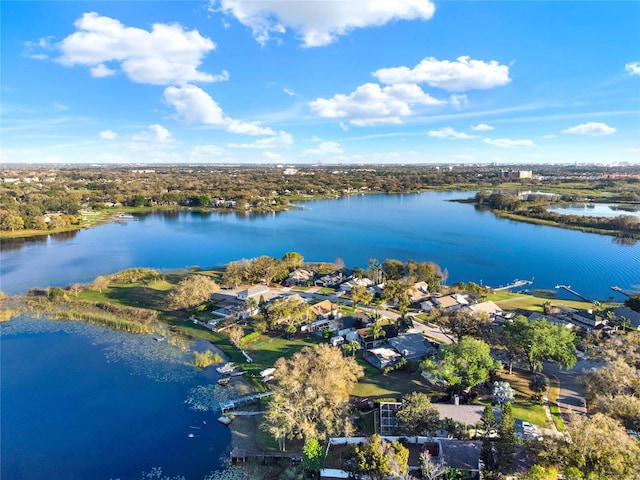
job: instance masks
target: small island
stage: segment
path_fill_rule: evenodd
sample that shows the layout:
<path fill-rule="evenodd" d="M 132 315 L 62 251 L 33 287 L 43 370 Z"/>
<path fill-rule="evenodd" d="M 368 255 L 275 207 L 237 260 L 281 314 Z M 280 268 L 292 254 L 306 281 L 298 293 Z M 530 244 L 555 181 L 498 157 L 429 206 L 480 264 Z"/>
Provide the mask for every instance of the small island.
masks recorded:
<path fill-rule="evenodd" d="M 189 351 L 192 340 L 205 340 L 210 347 L 192 352 L 197 368 L 217 368 L 215 396 L 220 405 L 219 419 L 233 431 L 228 469 L 214 478 L 275 478 L 306 473 L 330 479 L 347 475 L 402 478 L 410 472 L 423 478 L 477 478 L 482 467 L 484 476 L 510 474 L 526 479 L 557 470 L 633 479 L 638 472 L 638 444 L 637 357 L 640 346 L 640 296 L 631 292 L 625 306 L 556 299 L 545 292 L 510 293 L 530 282 L 522 281 L 497 289 L 468 282 L 446 285 L 447 273 L 434 263 L 387 259 L 349 268 L 343 262 L 309 263 L 296 251 L 277 258 L 265 256 L 232 262 L 221 268 L 160 272 L 149 269 L 134 269 L 98 277 L 92 283 L 32 290 L 22 295 L 2 298 L 0 313 L 4 321 L 19 313 L 62 320 L 84 321 L 165 341 Z M 555 371 L 568 368 L 582 395 L 569 395 Z M 597 358 L 599 367 L 583 372 L 571 368 L 588 358 Z M 598 442 L 608 455 L 590 456 L 590 443 Z"/>

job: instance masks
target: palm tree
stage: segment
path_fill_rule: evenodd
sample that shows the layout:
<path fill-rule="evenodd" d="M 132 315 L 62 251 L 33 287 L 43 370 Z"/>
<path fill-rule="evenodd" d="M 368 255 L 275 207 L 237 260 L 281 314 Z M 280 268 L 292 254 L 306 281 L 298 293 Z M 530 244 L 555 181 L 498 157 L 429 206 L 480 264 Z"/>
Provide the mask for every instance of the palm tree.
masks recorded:
<path fill-rule="evenodd" d="M 379 338 L 386 336 L 386 332 L 384 330 L 382 326 L 379 322 L 375 322 L 377 323 L 374 323 L 370 330 L 371 335 L 373 336 L 374 340 L 376 340 Z"/>
<path fill-rule="evenodd" d="M 342 349 L 347 353 L 351 353 L 352 356 L 355 355 L 355 352 L 360 349 L 360 344 L 357 340 L 353 340 L 349 342 L 342 345 Z"/>

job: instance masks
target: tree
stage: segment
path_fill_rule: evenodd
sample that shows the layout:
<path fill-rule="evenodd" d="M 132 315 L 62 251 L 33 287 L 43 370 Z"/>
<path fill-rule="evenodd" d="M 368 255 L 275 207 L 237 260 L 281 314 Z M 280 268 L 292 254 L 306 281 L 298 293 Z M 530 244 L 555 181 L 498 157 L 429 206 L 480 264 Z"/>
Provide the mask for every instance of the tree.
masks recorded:
<path fill-rule="evenodd" d="M 511 473 L 514 465 L 514 456 L 517 446 L 517 440 L 515 432 L 515 423 L 511 403 L 507 403 L 502 405 L 501 417 L 498 426 L 498 440 L 496 444 L 496 451 L 497 470 L 503 474 Z"/>
<path fill-rule="evenodd" d="M 244 331 L 243 328 L 237 325 L 233 325 L 227 329 L 227 333 L 232 344 L 238 348 L 240 348 L 240 341 L 244 335 Z"/>
<path fill-rule="evenodd" d="M 574 469 L 582 474 L 582 478 L 589 480 L 609 479 L 622 480 L 638 479 L 640 475 L 640 443 L 627 434 L 623 426 L 617 421 L 600 413 L 590 416 L 576 416 L 566 425 L 572 441 L 557 439 L 555 455 L 563 470 Z"/>
<path fill-rule="evenodd" d="M 498 363 L 491 357 L 489 345 L 482 341 L 467 337 L 463 337 L 459 343 L 442 346 L 438 351 L 438 361 L 427 359 L 420 364 L 421 368 L 438 379 L 447 382 L 456 392 L 467 392 L 473 387 L 489 379 L 491 371 L 498 367 Z"/>
<path fill-rule="evenodd" d="M 110 284 L 110 279 L 106 276 L 99 276 L 94 279 L 90 285 L 91 290 L 98 290 L 101 294 L 103 289 L 108 287 Z"/>
<path fill-rule="evenodd" d="M 358 379 L 363 375 L 363 371 L 353 357 L 344 357 L 339 349 L 325 344 L 321 344 L 312 348 L 306 347 L 289 358 L 280 358 L 275 362 L 274 383 L 274 391 L 264 416 L 263 428 L 282 441 L 281 448 L 285 437 L 292 438 L 296 435 L 301 435 L 305 438 L 313 438 L 324 439 L 328 436 L 339 434 L 344 430 L 344 424 L 350 395 Z"/>
<path fill-rule="evenodd" d="M 345 352 L 346 353 L 351 353 L 351 355 L 355 355 L 355 352 L 360 349 L 361 345 L 360 344 L 357 340 L 352 340 L 352 341 L 342 344 L 341 347 Z"/>
<path fill-rule="evenodd" d="M 515 392 L 508 382 L 502 381 L 494 382 L 492 395 L 493 403 L 501 405 L 508 403 L 513 403 L 515 396 Z"/>
<path fill-rule="evenodd" d="M 371 336 L 376 340 L 379 338 L 387 336 L 386 335 L 386 333 L 382 326 L 381 322 L 376 322 L 371 326 L 369 331 Z"/>
<path fill-rule="evenodd" d="M 554 467 L 545 467 L 538 465 L 533 465 L 529 470 L 524 476 L 522 480 L 558 480 L 558 470 Z"/>
<path fill-rule="evenodd" d="M 293 333 L 295 333 L 297 326 L 307 319 L 309 312 L 309 306 L 305 301 L 295 296 L 275 300 L 268 308 L 268 316 L 271 326 L 282 325 L 285 330 L 290 326 L 294 327 Z"/>
<path fill-rule="evenodd" d="M 242 263 L 238 261 L 234 261 L 228 263 L 225 268 L 222 278 L 222 284 L 225 286 L 236 288 L 242 283 L 244 275 L 244 267 Z"/>
<path fill-rule="evenodd" d="M 410 305 L 408 293 L 410 286 L 406 281 L 400 280 L 390 280 L 385 283 L 384 289 L 382 293 L 382 297 L 384 300 L 397 302 L 398 308 L 402 309 Z"/>
<path fill-rule="evenodd" d="M 543 319 L 539 319 L 531 321 L 522 316 L 517 316 L 510 322 L 502 325 L 500 336 L 500 343 L 507 353 L 509 360 L 509 370 L 511 374 L 514 361 L 520 361 L 526 364 L 532 372 L 536 370 L 542 370 L 542 361 L 548 361 L 556 364 L 561 368 L 571 368 L 577 361 L 575 350 L 575 335 L 569 330 L 561 326 L 553 324 Z"/>
<path fill-rule="evenodd" d="M 325 459 L 324 450 L 316 438 L 308 438 L 303 447 L 302 454 L 303 452 L 302 461 L 303 466 L 306 471 L 317 473 L 324 467 Z"/>
<path fill-rule="evenodd" d="M 404 277 L 405 271 L 405 267 L 404 263 L 398 260 L 392 259 L 385 259 L 382 264 L 382 270 L 387 280 L 398 280 Z"/>
<path fill-rule="evenodd" d="M 302 255 L 296 252 L 286 252 L 282 258 L 283 262 L 289 270 L 294 270 L 302 266 L 304 259 Z"/>
<path fill-rule="evenodd" d="M 375 480 L 383 480 L 390 476 L 397 478 L 405 475 L 408 471 L 408 449 L 398 442 L 391 442 L 383 441 L 379 434 L 375 434 L 366 442 L 359 445 L 355 445 L 348 454 L 345 467 L 358 478 L 367 478 Z"/>
<path fill-rule="evenodd" d="M 546 391 L 547 387 L 547 380 L 543 375 L 539 374 L 533 374 L 529 382 L 529 387 L 534 393 L 533 397 L 535 401 L 540 402 L 542 399 L 542 394 Z"/>
<path fill-rule="evenodd" d="M 580 385 L 584 388 L 585 396 L 588 400 L 594 400 L 599 396 L 605 396 L 614 397 L 620 395 L 636 395 L 640 394 L 640 376 L 637 369 L 622 360 L 617 361 L 589 371 L 585 371 L 579 379 Z"/>
<path fill-rule="evenodd" d="M 369 294 L 365 285 L 355 285 L 351 290 L 351 295 L 353 302 L 354 309 L 358 307 L 356 306 L 359 304 L 369 305 L 373 299 L 373 295 Z"/>
<path fill-rule="evenodd" d="M 485 338 L 486 334 L 491 328 L 491 322 L 488 317 L 476 316 L 470 313 L 459 310 L 451 313 L 445 313 L 438 311 L 434 314 L 432 320 L 438 327 L 443 334 L 453 342 L 458 342 L 463 338 L 467 336 L 480 339 Z"/>
<path fill-rule="evenodd" d="M 419 456 L 420 466 L 420 470 L 423 478 L 427 480 L 437 480 L 443 477 L 445 473 L 445 467 L 438 461 L 433 459 L 430 454 L 428 450 L 423 451 Z"/>
<path fill-rule="evenodd" d="M 218 291 L 219 287 L 214 280 L 207 276 L 196 274 L 190 275 L 181 280 L 176 287 L 169 292 L 168 299 L 170 305 L 175 308 L 184 309 L 199 305 L 210 300 L 211 294 Z"/>
<path fill-rule="evenodd" d="M 486 405 L 484 409 L 479 423 L 477 426 L 478 429 L 482 431 L 484 436 L 490 436 L 495 429 L 497 425 L 495 419 L 492 405 Z"/>
<path fill-rule="evenodd" d="M 426 394 L 418 392 L 413 392 L 403 396 L 400 408 L 396 411 L 396 418 L 398 422 L 398 428 L 401 434 L 413 436 L 432 436 L 437 430 L 440 424 L 439 413 L 437 409 L 432 405 L 430 399 Z"/>

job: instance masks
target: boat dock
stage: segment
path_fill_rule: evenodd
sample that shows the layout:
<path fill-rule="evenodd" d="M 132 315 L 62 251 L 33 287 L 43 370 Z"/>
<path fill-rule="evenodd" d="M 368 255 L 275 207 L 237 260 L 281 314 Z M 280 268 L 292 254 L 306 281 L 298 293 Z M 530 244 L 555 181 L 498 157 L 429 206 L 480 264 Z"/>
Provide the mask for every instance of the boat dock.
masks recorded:
<path fill-rule="evenodd" d="M 558 289 L 563 289 L 574 295 L 587 302 L 592 303 L 593 303 L 592 300 L 591 300 L 584 296 L 573 290 L 572 290 L 570 285 L 556 285 L 555 288 Z"/>
<path fill-rule="evenodd" d="M 233 410 L 237 407 L 245 406 L 255 404 L 259 402 L 261 398 L 264 398 L 273 395 L 273 391 L 267 392 L 259 393 L 231 400 L 225 402 L 220 404 L 222 414 L 224 415 L 227 411 Z"/>
<path fill-rule="evenodd" d="M 628 297 L 628 298 L 632 298 L 633 297 L 633 293 L 628 292 L 617 286 L 613 286 L 609 288 L 613 289 L 612 290 L 621 294 Z"/>
<path fill-rule="evenodd" d="M 516 279 L 511 283 L 505 286 L 502 286 L 497 288 L 493 288 L 491 289 L 495 291 L 508 290 L 513 288 L 517 288 L 522 286 L 529 285 L 533 284 L 533 280 L 520 280 Z"/>

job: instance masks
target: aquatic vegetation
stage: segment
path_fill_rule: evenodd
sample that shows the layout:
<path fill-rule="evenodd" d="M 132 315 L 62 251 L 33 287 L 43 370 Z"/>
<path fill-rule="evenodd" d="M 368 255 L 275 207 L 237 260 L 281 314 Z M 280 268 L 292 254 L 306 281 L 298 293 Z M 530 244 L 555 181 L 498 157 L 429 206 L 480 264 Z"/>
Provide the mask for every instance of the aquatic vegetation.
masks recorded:
<path fill-rule="evenodd" d="M 194 363 L 196 367 L 205 368 L 209 366 L 214 364 L 218 364 L 224 362 L 223 357 L 219 353 L 215 353 L 210 350 L 206 350 L 205 352 L 194 352 Z"/>
<path fill-rule="evenodd" d="M 220 404 L 217 396 L 216 395 L 217 385 L 200 385 L 191 389 L 186 400 L 184 402 L 191 410 L 204 412 L 220 410 Z"/>

